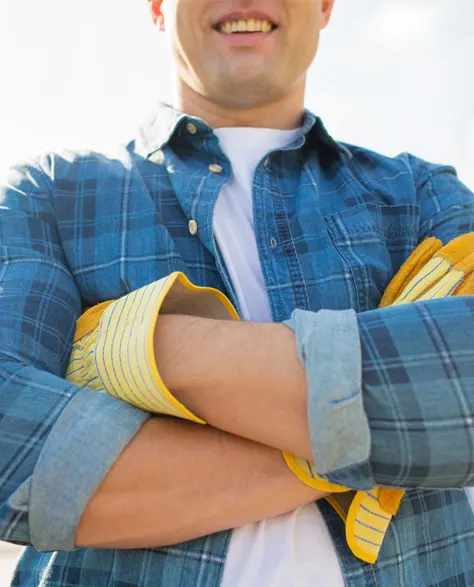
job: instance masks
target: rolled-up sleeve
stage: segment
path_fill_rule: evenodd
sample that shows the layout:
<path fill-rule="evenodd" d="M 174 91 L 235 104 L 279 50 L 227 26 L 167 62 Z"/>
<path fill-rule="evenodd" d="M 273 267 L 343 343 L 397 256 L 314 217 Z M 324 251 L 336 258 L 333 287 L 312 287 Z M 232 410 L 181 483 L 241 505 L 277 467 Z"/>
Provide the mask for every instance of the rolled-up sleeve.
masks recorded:
<path fill-rule="evenodd" d="M 364 409 L 362 393 L 361 354 L 359 331 L 356 313 L 352 310 L 344 311 L 335 311 L 323 310 L 316 313 L 300 310 L 296 310 L 285 324 L 296 332 L 298 355 L 305 369 L 308 387 L 308 419 L 313 455 L 317 466 L 318 476 L 337 484 L 360 489 L 368 489 L 374 485 L 370 471 L 370 455 L 371 441 L 369 425 Z"/>
<path fill-rule="evenodd" d="M 322 311 L 314 313 L 297 310 L 286 324 L 295 331 L 299 356 L 306 370 L 308 386 L 308 416 L 313 452 L 319 476 L 331 482 L 355 489 L 368 489 L 376 484 L 402 488 L 461 488 L 474 485 L 474 296 L 427 301 L 369 311 L 357 315 L 350 311 Z M 403 155 L 414 179 L 421 215 L 419 241 L 431 236 L 437 237 L 445 244 L 457 236 L 474 231 L 474 195 L 457 177 L 454 168 L 427 163 L 410 155 Z"/>
<path fill-rule="evenodd" d="M 150 414 L 105 395 L 77 387 L 63 379 L 71 350 L 76 320 L 82 310 L 80 296 L 67 264 L 58 233 L 52 195 L 52 182 L 47 172 L 48 160 L 13 169 L 0 189 L 0 539 L 31 545 L 42 551 L 73 549 L 76 529 L 86 505 L 116 459 Z"/>
<path fill-rule="evenodd" d="M 355 489 L 368 489 L 376 484 L 402 488 L 461 488 L 474 485 L 474 296 L 421 302 L 363 313 L 325 311 L 314 313 L 297 310 L 286 324 L 295 331 L 299 356 L 306 370 L 308 389 L 308 417 L 313 453 L 319 476 L 331 482 Z"/>
<path fill-rule="evenodd" d="M 31 477 L 21 484 L 9 500 L 11 511 L 28 511 L 29 538 L 23 536 L 39 551 L 72 551 L 75 547 L 74 536 L 84 510 L 107 472 L 133 437 L 148 418 L 149 414 L 110 397 L 86 389 L 79 392 L 68 390 L 72 397 L 59 416 L 45 441 Z"/>

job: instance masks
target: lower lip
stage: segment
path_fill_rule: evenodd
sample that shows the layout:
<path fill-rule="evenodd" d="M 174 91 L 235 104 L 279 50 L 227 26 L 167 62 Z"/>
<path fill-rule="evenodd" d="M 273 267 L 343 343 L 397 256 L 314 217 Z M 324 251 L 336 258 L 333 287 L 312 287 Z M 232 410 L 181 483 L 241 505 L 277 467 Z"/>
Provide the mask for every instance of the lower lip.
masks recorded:
<path fill-rule="evenodd" d="M 213 31 L 217 34 L 226 42 L 232 45 L 245 46 L 251 46 L 260 44 L 276 34 L 277 30 L 276 29 L 268 33 L 258 32 L 254 33 L 240 34 L 230 34 L 222 33 L 218 31 Z"/>

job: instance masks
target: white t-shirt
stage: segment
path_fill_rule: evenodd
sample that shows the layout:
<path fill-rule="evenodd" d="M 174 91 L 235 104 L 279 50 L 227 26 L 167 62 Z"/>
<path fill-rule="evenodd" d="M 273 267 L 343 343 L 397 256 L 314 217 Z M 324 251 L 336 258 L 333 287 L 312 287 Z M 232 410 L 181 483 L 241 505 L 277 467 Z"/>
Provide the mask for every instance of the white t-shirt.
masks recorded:
<path fill-rule="evenodd" d="M 238 528 L 233 532 L 224 571 L 222 587 L 345 587 L 337 556 L 328 529 L 318 508 L 314 503 L 287 514 Z M 259 259 L 254 229 L 253 216 L 252 184 L 255 170 L 262 159 L 270 150 L 288 145 L 299 135 L 299 130 L 287 131 L 253 128 L 227 128 L 215 130 L 222 149 L 231 161 L 233 176 L 221 192 L 216 205 L 214 217 L 214 233 L 238 299 L 242 318 L 248 321 L 271 322 L 272 317 Z"/>
<path fill-rule="evenodd" d="M 225 566 L 222 587 L 344 587 L 344 581 L 329 531 L 317 506 L 311 504 L 287 514 L 237 528 L 233 533 Z M 254 229 L 252 187 L 255 170 L 268 151 L 286 146 L 297 138 L 299 130 L 285 131 L 257 128 L 222 128 L 215 130 L 222 149 L 231 162 L 233 174 L 231 179 L 221 192 L 216 205 L 214 219 L 214 233 L 239 301 L 242 318 L 249 321 L 270 322 L 272 317 L 260 264 Z M 474 488 L 467 491 L 474 508 Z"/>

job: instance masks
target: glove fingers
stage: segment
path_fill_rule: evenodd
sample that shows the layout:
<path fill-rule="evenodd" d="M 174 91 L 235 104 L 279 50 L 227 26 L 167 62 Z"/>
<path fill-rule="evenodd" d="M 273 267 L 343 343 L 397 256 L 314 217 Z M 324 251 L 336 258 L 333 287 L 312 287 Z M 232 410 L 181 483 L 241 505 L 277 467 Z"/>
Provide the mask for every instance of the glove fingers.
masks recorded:
<path fill-rule="evenodd" d="M 452 266 L 456 265 L 461 262 L 474 250 L 474 231 L 460 236 L 452 240 L 439 251 L 438 255 L 441 256 L 449 261 Z"/>
<path fill-rule="evenodd" d="M 432 236 L 421 243 L 411 254 L 391 281 L 386 289 L 381 301 L 379 307 L 385 307 L 391 305 L 405 288 L 408 283 L 415 277 L 420 270 L 442 247 L 441 241 Z"/>
<path fill-rule="evenodd" d="M 434 285 L 431 288 L 418 298 L 420 300 L 437 299 L 451 296 L 474 272 L 474 253 L 469 254 L 460 261 L 449 271 Z M 456 295 L 460 295 L 458 292 Z"/>
<path fill-rule="evenodd" d="M 415 301 L 420 301 L 443 298 L 451 296 L 456 289 L 461 285 L 464 279 L 464 273 L 453 269 L 449 271 L 440 279 L 427 290 L 417 297 Z"/>
<path fill-rule="evenodd" d="M 474 248 L 474 232 L 470 232 L 455 239 L 440 249 L 434 257 L 430 260 L 426 264 L 410 282 L 392 305 L 398 305 L 424 299 L 433 299 L 451 295 L 464 276 L 464 270 L 472 271 L 469 267 L 473 264 L 467 260 Z M 437 284 L 459 264 L 460 273 L 454 273 L 446 278 L 441 284 Z"/>
<path fill-rule="evenodd" d="M 346 493 L 333 494 L 325 498 L 340 516 L 346 525 L 346 536 L 347 542 L 353 554 L 363 561 L 373 564 L 377 559 L 384 539 L 392 518 L 398 510 L 405 491 L 396 489 L 376 487 L 372 490 L 367 492 L 362 491 Z"/>
<path fill-rule="evenodd" d="M 474 252 L 472 252 L 469 254 L 459 262 L 456 264 L 455 269 L 462 271 L 466 278 L 474 272 Z"/>
<path fill-rule="evenodd" d="M 437 255 L 429 260 L 426 264 L 406 286 L 398 298 L 394 301 L 392 305 L 400 305 L 419 300 L 421 296 L 434 286 L 439 280 L 447 274 L 452 267 L 451 262 Z"/>
<path fill-rule="evenodd" d="M 463 296 L 474 295 L 474 273 L 471 273 L 462 283 L 458 289 L 454 293 L 454 295 L 459 296 Z"/>
<path fill-rule="evenodd" d="M 376 487 L 368 492 L 358 491 L 350 507 L 346 523 L 346 536 L 347 542 L 353 554 L 363 561 L 373 564 L 376 561 L 392 517 L 391 515 L 384 511 L 379 502 L 380 487 Z"/>

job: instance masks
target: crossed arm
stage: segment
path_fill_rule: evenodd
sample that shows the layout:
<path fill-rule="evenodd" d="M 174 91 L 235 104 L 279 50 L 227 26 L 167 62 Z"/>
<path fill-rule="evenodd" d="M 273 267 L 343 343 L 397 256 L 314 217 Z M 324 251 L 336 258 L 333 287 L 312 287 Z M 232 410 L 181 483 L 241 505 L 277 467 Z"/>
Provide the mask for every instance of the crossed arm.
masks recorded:
<path fill-rule="evenodd" d="M 139 462 L 149 451 L 147 444 L 161 447 L 156 456 L 161 466 L 148 489 L 177 491 L 175 505 L 190 503 L 180 517 L 162 495 L 158 500 L 161 523 L 156 520 L 151 526 L 153 532 L 161 531 L 165 541 L 187 539 L 215 530 L 235 526 L 281 512 L 321 496 L 288 475 L 279 451 L 284 450 L 309 458 L 322 447 L 312 447 L 312 442 L 324 436 L 331 439 L 325 449 L 335 464 L 327 477 L 355 488 L 371 487 L 375 483 L 398 487 L 462 487 L 474 484 L 473 450 L 472 446 L 474 403 L 472 350 L 474 346 L 474 330 L 466 322 L 474 309 L 474 301 L 471 297 L 434 301 L 370 312 L 358 317 L 357 329 L 351 332 L 360 336 L 364 379 L 358 393 L 364 392 L 365 408 L 354 425 L 362 429 L 367 422 L 372 440 L 366 460 L 356 460 L 361 447 L 341 446 L 328 427 L 319 434 L 311 429 L 311 411 L 308 407 L 308 377 L 297 354 L 294 333 L 284 325 L 226 322 L 183 316 L 162 316 L 155 332 L 155 350 L 164 381 L 184 404 L 215 428 L 202 428 L 193 424 L 152 421 L 119 459 L 90 503 L 79 527 L 77 538 L 79 544 L 93 545 L 102 532 L 108 534 L 99 544 L 114 544 L 110 538 L 128 528 L 126 520 L 117 520 L 117 525 L 101 525 L 105 511 L 113 510 L 111 494 L 131 505 L 118 489 L 122 478 L 128 478 L 129 462 Z M 177 445 L 184 448 L 187 437 L 198 443 L 200 453 L 182 451 L 185 467 L 167 467 L 162 438 L 168 438 L 173 455 Z M 399 366 L 394 363 L 393 372 L 377 369 L 378 360 L 386 364 L 402 349 L 405 357 L 405 379 L 399 380 Z M 135 526 L 138 535 L 147 524 L 152 504 L 144 501 L 143 520 Z M 129 494 L 147 493 L 143 484 L 135 481 Z M 205 512 L 204 519 L 188 515 L 194 511 L 193 496 L 197 495 L 196 512 Z M 321 401 L 333 402 L 324 389 L 320 389 Z M 198 477 L 189 478 L 186 463 L 193 472 L 197 467 Z M 357 353 L 357 340 L 345 340 Z M 441 365 L 439 356 L 449 357 Z M 347 393 L 348 402 L 353 399 L 353 393 Z M 163 519 L 170 521 L 170 528 L 163 524 Z M 153 434 L 161 434 L 159 443 Z M 336 366 L 340 357 L 332 358 Z M 181 519 L 186 527 L 175 523 Z M 277 486 L 284 492 L 272 491 Z"/>
<path fill-rule="evenodd" d="M 100 546 L 128 548 L 174 543 L 280 514 L 315 500 L 324 495 L 307 487 L 289 471 L 278 448 L 298 449 L 304 446 L 307 454 L 311 454 L 306 413 L 306 391 L 304 370 L 297 357 L 294 335 L 286 326 L 214 321 L 182 316 L 163 316 L 156 331 L 156 350 L 165 380 L 173 388 L 179 388 L 203 416 L 210 416 L 215 428 L 166 419 L 153 419 L 146 424 L 119 458 L 88 506 L 77 531 L 76 542 L 79 546 Z M 273 424 L 262 434 L 261 423 L 266 411 Z M 239 436 L 221 431 L 218 427 L 229 432 L 239 432 Z"/>
<path fill-rule="evenodd" d="M 279 450 L 208 427 L 162 418 L 151 418 L 148 413 L 103 394 L 77 387 L 64 379 L 76 322 L 82 311 L 82 301 L 71 273 L 58 235 L 50 182 L 42 169 L 31 167 L 14 169 L 8 183 L 0 189 L 0 257 L 1 279 L 0 308 L 0 539 L 34 546 L 40 551 L 68 551 L 78 546 L 119 546 L 123 548 L 154 547 L 211 533 L 286 512 L 319 498 L 322 494 L 305 486 L 289 471 Z"/>
<path fill-rule="evenodd" d="M 75 322 L 81 311 L 81 301 L 56 232 L 55 213 L 43 172 L 30 168 L 26 174 L 20 171 L 0 194 L 0 251 L 2 290 L 0 301 L 0 471 L 5 482 L 0 486 L 0 537 L 6 540 L 33 544 L 38 550 L 71 550 L 75 545 L 132 548 L 167 544 L 282 513 L 321 497 L 289 473 L 279 450 L 315 458 L 321 476 L 351 488 L 364 489 L 376 483 L 401 487 L 461 487 L 473 484 L 474 356 L 474 299 L 458 298 L 374 311 L 361 315 L 319 312 L 311 334 L 313 345 L 305 371 L 296 353 L 295 336 L 286 326 L 216 322 L 175 316 L 162 321 L 155 340 L 158 364 L 167 383 L 178 398 L 211 424 L 207 427 L 153 417 L 103 394 L 77 388 L 62 379 Z M 433 187 L 426 191 L 424 234 L 435 233 L 446 242 L 462 231 L 474 230 L 473 198 L 454 183 L 455 203 L 433 196 Z"/>
<path fill-rule="evenodd" d="M 75 540 L 78 547 L 131 548 L 143 548 L 169 545 L 240 526 L 287 512 L 320 498 L 323 494 L 307 487 L 289 471 L 279 451 L 211 428 L 177 420 L 152 418 L 142 428 L 113 465 L 87 507 L 78 527 Z"/>

